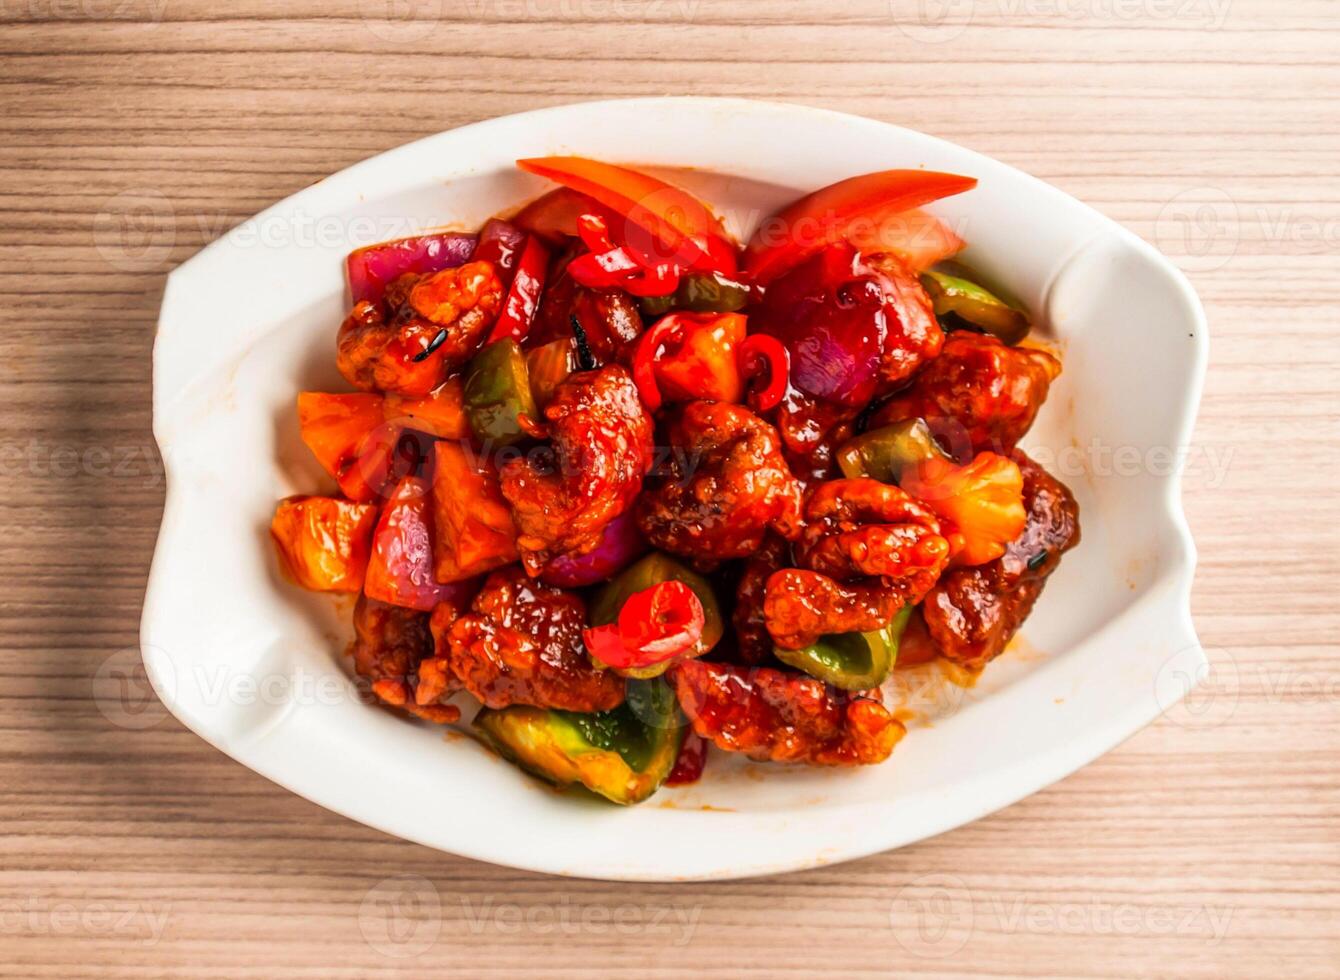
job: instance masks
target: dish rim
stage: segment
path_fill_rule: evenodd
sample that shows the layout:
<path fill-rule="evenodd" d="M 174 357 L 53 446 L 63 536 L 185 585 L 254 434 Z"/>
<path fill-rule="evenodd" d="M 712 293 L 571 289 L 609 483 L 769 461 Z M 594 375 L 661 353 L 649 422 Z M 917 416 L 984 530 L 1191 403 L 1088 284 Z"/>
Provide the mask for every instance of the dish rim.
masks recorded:
<path fill-rule="evenodd" d="M 188 728 L 247 767 L 324 808 L 396 836 L 488 863 L 567 876 L 642 881 L 709 880 L 778 873 L 868 856 L 948 831 L 1031 795 L 1095 759 L 1157 718 L 1161 709 L 1135 711 L 1109 718 L 1080 745 L 1060 746 L 1045 755 L 1022 758 L 1006 778 L 993 780 L 994 792 L 984 792 L 975 812 L 921 825 L 906 835 L 895 829 L 866 836 L 836 850 L 813 847 L 808 858 L 742 862 L 729 867 L 687 869 L 685 874 L 615 866 L 566 867 L 561 854 L 538 855 L 534 848 L 521 855 L 502 838 L 497 844 L 487 838 L 456 841 L 449 847 L 410 831 L 394 819 L 371 816 L 319 798 L 278 767 L 244 758 L 180 710 L 181 706 L 156 683 L 156 659 L 149 655 L 156 621 L 161 614 L 160 554 L 173 545 L 183 489 L 175 471 L 172 447 L 159 415 L 167 403 L 159 361 L 172 317 L 169 301 L 173 283 L 226 247 L 225 235 L 170 272 L 154 346 L 154 430 L 163 460 L 166 489 L 163 517 L 143 609 L 141 637 L 146 670 L 169 710 Z M 1177 288 L 1177 296 L 1196 324 L 1191 373 L 1176 417 L 1169 422 L 1169 443 L 1181 451 L 1190 443 L 1208 363 L 1208 324 L 1201 302 L 1184 274 L 1155 248 L 1124 227 L 1062 191 L 1004 163 L 945 140 L 879 120 L 802 105 L 759 100 L 700 97 L 659 97 L 573 103 L 494 118 L 428 136 L 379 154 L 332 175 L 325 181 L 351 182 L 451 133 L 474 131 L 480 136 L 490 127 L 567 114 L 637 107 L 649 112 L 774 111 L 826 117 L 844 124 L 882 127 L 948 147 L 1042 186 L 1053 199 L 1080 206 L 1097 218 L 1102 234 L 1115 236 L 1129 248 L 1152 260 Z M 1163 549 L 1164 568 L 1135 604 L 1158 602 L 1161 614 L 1173 629 L 1194 642 L 1195 634 L 1190 615 L 1190 592 L 1197 556 L 1181 500 L 1181 471 L 1175 468 L 1163 481 L 1162 516 L 1176 535 Z M 824 812 L 858 815 L 879 809 L 885 800 L 829 806 Z M 307 187 L 259 213 L 253 221 L 284 211 L 314 188 Z M 1120 616 L 1080 642 L 1087 642 L 1124 625 Z M 1062 257 L 1047 294 L 1068 260 Z M 747 821 L 750 813 L 720 815 Z"/>

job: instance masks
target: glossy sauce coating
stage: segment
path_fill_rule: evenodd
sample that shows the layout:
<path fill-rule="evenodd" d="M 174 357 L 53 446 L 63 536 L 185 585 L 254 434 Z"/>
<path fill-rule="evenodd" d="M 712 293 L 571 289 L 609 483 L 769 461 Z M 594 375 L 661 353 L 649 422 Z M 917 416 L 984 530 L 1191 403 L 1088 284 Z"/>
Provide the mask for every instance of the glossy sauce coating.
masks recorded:
<path fill-rule="evenodd" d="M 775 643 L 786 649 L 800 649 L 813 643 L 823 634 L 868 631 L 884 627 L 902 605 L 918 602 L 935 583 L 949 560 L 949 542 L 941 535 L 939 522 L 930 510 L 898 488 L 869 479 L 835 480 L 818 485 L 805 504 L 805 527 L 793 550 L 798 568 L 785 569 L 769 577 L 763 608 L 766 626 Z"/>
<path fill-rule="evenodd" d="M 735 585 L 735 603 L 732 614 L 736 642 L 734 648 L 735 658 L 746 665 L 758 665 L 772 659 L 773 640 L 767 629 L 764 605 L 767 582 L 772 575 L 786 566 L 790 560 L 790 549 L 786 542 L 774 536 L 768 536 L 754 554 L 745 560 L 738 580 Z"/>
<path fill-rule="evenodd" d="M 508 461 L 501 469 L 501 491 L 511 506 L 519 534 L 517 545 L 527 571 L 536 575 L 554 556 L 587 554 L 598 544 L 607 524 L 633 504 L 652 461 L 653 426 L 629 373 L 620 366 L 611 365 L 597 370 L 574 374 L 561 383 L 544 413 L 553 449 L 553 468 L 546 468 L 530 457 Z"/>
<path fill-rule="evenodd" d="M 886 759 L 906 730 L 880 702 L 878 691 L 854 695 L 839 692 L 808 676 L 765 668 L 747 668 L 690 660 L 670 672 L 676 695 L 695 732 L 725 751 L 740 752 L 756 760 L 832 766 L 873 765 Z"/>
<path fill-rule="evenodd" d="M 545 291 L 536 318 L 536 322 L 526 344 L 528 348 L 554 341 L 573 337 L 572 319 L 576 319 L 582 329 L 588 349 L 598 365 L 616 362 L 642 332 L 643 324 L 636 300 L 624 291 L 614 289 L 598 290 L 580 286 L 566 273 L 566 261 L 557 277 Z"/>
<path fill-rule="evenodd" d="M 390 286 L 384 303 L 359 302 L 340 328 L 337 341 L 337 364 L 344 378 L 358 388 L 414 396 L 426 396 L 455 368 L 467 361 L 502 307 L 503 289 L 494 267 L 486 262 L 471 262 L 456 268 L 446 269 L 420 279 L 407 275 Z"/>
<path fill-rule="evenodd" d="M 994 337 L 956 330 L 945 343 L 942 353 L 915 376 L 910 386 L 882 406 L 871 419 L 870 428 L 923 417 L 954 456 L 964 461 L 980 450 L 1008 453 L 1029 429 L 1047 395 L 1051 381 L 1060 374 L 1060 363 L 1045 351 L 1005 345 Z"/>
<path fill-rule="evenodd" d="M 800 488 L 781 456 L 779 439 L 774 428 L 743 406 L 721 402 L 694 401 L 674 411 L 664 429 L 671 448 L 667 472 L 640 496 L 636 513 L 638 527 L 647 540 L 660 549 L 689 559 L 700 569 L 711 569 L 724 560 L 745 557 L 756 551 L 770 530 L 788 539 L 798 533 L 800 520 Z"/>
<path fill-rule="evenodd" d="M 1078 506 L 1069 490 L 1019 450 L 1011 454 L 1024 476 L 1024 500 L 1029 519 L 1023 531 L 1007 548 L 1005 556 L 982 566 L 950 570 L 928 593 L 921 610 L 927 633 L 937 654 L 971 669 L 979 669 L 1001 653 L 1032 609 L 1049 575 L 1057 568 L 1061 554 L 1079 542 Z"/>
<path fill-rule="evenodd" d="M 438 655 L 448 659 L 454 677 L 486 707 L 499 708 L 519 704 L 581 712 L 611 710 L 624 700 L 624 679 L 610 671 L 596 669 L 588 658 L 581 635 L 586 622 L 586 603 L 578 594 L 546 585 L 531 579 L 516 565 L 491 573 L 473 604 L 472 611 L 456 619 L 447 630 L 438 622 Z"/>
<path fill-rule="evenodd" d="M 361 597 L 356 605 L 354 615 L 355 639 L 350 649 L 357 674 L 369 682 L 373 693 L 382 701 L 428 721 L 445 724 L 460 719 L 459 708 L 438 702 L 459 685 L 432 683 L 421 686 L 421 672 L 440 675 L 440 665 L 427 665 L 434 652 L 428 614 Z"/>

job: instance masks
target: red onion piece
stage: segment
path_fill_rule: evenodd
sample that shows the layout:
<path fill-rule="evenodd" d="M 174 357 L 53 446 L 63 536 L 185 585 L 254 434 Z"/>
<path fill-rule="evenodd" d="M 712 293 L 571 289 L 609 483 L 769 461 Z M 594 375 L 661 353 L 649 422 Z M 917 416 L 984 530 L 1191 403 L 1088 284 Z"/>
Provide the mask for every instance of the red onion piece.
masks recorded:
<path fill-rule="evenodd" d="M 649 550 L 649 546 L 636 527 L 631 512 L 625 512 L 617 517 L 606 527 L 600 543 L 589 553 L 579 556 L 559 556 L 551 560 L 542 571 L 540 577 L 547 584 L 567 588 L 581 587 L 606 580 Z"/>
<path fill-rule="evenodd" d="M 347 258 L 347 270 L 353 302 L 380 302 L 389 283 L 406 274 L 425 275 L 464 264 L 472 256 L 478 236 L 458 233 L 436 233 L 372 245 L 354 251 Z"/>
<path fill-rule="evenodd" d="M 879 382 L 878 374 L 887 332 L 882 277 L 862 264 L 852 246 L 841 244 L 827 248 L 768 286 L 763 303 L 751 318 L 751 329 L 774 335 L 785 344 L 791 354 L 791 384 L 806 394 L 835 404 L 851 406 L 863 405 L 875 395 Z"/>

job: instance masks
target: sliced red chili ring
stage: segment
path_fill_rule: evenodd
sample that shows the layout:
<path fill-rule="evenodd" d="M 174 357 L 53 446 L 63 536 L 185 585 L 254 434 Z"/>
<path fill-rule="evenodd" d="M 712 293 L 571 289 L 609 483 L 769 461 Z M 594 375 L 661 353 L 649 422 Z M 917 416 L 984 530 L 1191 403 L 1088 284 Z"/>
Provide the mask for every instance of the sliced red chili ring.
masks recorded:
<path fill-rule="evenodd" d="M 674 263 L 659 261 L 628 243 L 617 245 L 613 242 L 606 219 L 598 215 L 584 214 L 577 218 L 578 236 L 590 251 L 569 262 L 568 272 L 577 282 L 590 288 L 620 288 L 638 296 L 662 296 L 672 294 L 678 287 L 683 270 Z"/>
<path fill-rule="evenodd" d="M 778 338 L 765 334 L 754 334 L 747 337 L 738 348 L 738 361 L 742 375 L 748 379 L 766 372 L 766 383 L 759 387 L 750 389 L 755 409 L 760 412 L 769 411 L 777 406 L 785 396 L 789 383 L 790 353 Z"/>
<path fill-rule="evenodd" d="M 672 314 L 661 319 L 639 338 L 633 357 L 633 379 L 645 404 L 652 413 L 660 409 L 663 400 L 655 374 L 655 362 L 663 355 L 665 344 L 682 338 L 683 330 L 681 321 Z"/>
<path fill-rule="evenodd" d="M 705 623 L 705 614 L 701 601 L 689 586 L 676 580 L 668 580 L 636 593 L 626 600 L 615 623 L 584 630 L 583 637 L 589 651 L 601 663 L 616 669 L 640 669 L 666 662 L 695 649 L 702 636 Z"/>

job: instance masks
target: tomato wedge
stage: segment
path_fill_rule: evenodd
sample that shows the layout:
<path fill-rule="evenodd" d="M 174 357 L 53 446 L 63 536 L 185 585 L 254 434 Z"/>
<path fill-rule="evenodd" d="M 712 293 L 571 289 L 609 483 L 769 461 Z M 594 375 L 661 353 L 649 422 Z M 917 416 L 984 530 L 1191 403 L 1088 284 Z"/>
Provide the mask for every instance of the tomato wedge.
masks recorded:
<path fill-rule="evenodd" d="M 498 567 L 517 560 L 516 531 L 509 506 L 501 492 L 496 472 L 486 461 L 478 458 L 467 446 L 447 441 L 438 441 L 435 445 L 433 484 L 435 577 L 439 582 L 452 583 L 475 577 Z"/>
<path fill-rule="evenodd" d="M 864 254 L 889 253 L 899 256 L 913 271 L 922 272 L 958 254 L 967 244 L 943 220 L 920 208 L 886 215 L 876 215 L 867 220 L 857 220 L 847 231 L 845 239 Z"/>
<path fill-rule="evenodd" d="M 384 398 L 383 414 L 386 421 L 398 426 L 415 430 L 439 438 L 457 440 L 469 438 L 471 432 L 464 408 L 463 386 L 460 377 L 453 377 L 442 383 L 426 396 L 416 397 L 388 393 Z"/>
<path fill-rule="evenodd" d="M 301 392 L 297 401 L 301 437 L 325 470 L 337 480 L 343 493 L 352 500 L 364 502 L 375 499 L 390 479 L 395 447 L 401 431 L 399 426 L 386 421 L 383 396 L 373 394 L 330 394 L 314 392 Z"/>
<path fill-rule="evenodd" d="M 745 268 L 755 284 L 765 285 L 823 247 L 843 240 L 854 225 L 884 221 L 893 216 L 943 198 L 971 190 L 977 183 L 975 178 L 944 173 L 914 170 L 889 170 L 849 178 L 802 197 L 763 222 L 750 240 L 745 253 Z"/>
<path fill-rule="evenodd" d="M 555 156 L 517 160 L 520 169 L 554 181 L 591 198 L 652 236 L 656 243 L 692 269 L 730 271 L 721 267 L 735 251 L 723 238 L 719 224 L 708 208 L 693 196 L 658 179 L 631 169 L 581 157 Z"/>

